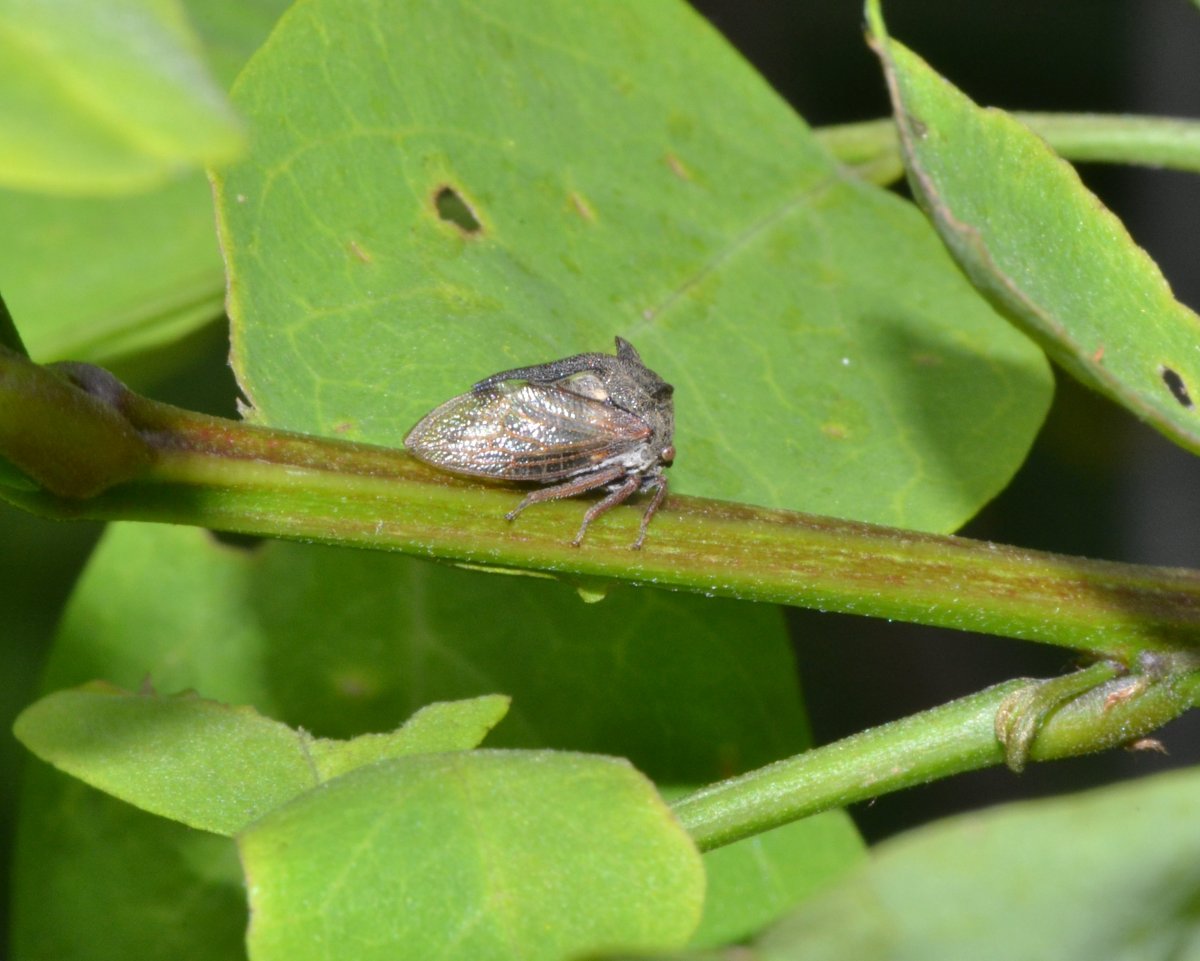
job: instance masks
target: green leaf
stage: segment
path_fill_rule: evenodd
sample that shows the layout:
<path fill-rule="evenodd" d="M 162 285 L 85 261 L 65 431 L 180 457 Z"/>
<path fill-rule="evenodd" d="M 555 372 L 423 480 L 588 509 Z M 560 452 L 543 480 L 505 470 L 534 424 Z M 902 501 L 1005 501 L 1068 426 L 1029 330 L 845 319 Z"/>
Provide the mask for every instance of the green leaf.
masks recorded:
<path fill-rule="evenodd" d="M 1058 961 L 1115 961 L 1194 957 L 1200 936 L 1195 907 L 1199 889 L 1195 866 L 1200 856 L 1200 820 L 1195 817 L 1200 771 L 1192 769 L 1069 797 L 1007 806 L 938 823 L 879 845 L 868 864 L 829 893 L 813 899 L 793 917 L 763 937 L 752 956 L 793 961 L 830 958 L 971 959 L 1054 958 Z"/>
<path fill-rule="evenodd" d="M 292 0 L 184 0 L 188 16 L 203 44 L 206 57 L 215 77 L 224 89 L 230 89 L 247 61 L 266 38 L 278 19 L 291 5 Z"/>
<path fill-rule="evenodd" d="M 102 363 L 167 344 L 222 313 L 222 264 L 212 231 L 210 193 L 203 177 L 197 173 L 156 191 L 122 199 L 58 198 L 0 190 L 0 217 L 16 227 L 0 237 L 0 255 L 11 269 L 6 274 L 4 292 L 32 356 L 39 361 L 71 359 Z"/>
<path fill-rule="evenodd" d="M 148 679 L 158 690 L 194 689 L 229 703 L 253 704 L 258 711 L 329 738 L 387 729 L 425 704 L 500 692 L 513 696 L 513 709 L 488 741 L 498 746 L 565 749 L 623 755 L 662 783 L 699 784 L 801 751 L 809 742 L 783 619 L 777 608 L 620 587 L 598 604 L 583 604 L 571 586 L 559 582 L 476 573 L 385 554 L 270 542 L 251 552 L 227 547 L 202 530 L 154 525 L 113 525 L 100 543 L 62 620 L 44 684 L 53 691 L 101 676 L 130 689 Z M 94 903 L 111 912 L 111 937 L 90 946 L 90 957 L 106 960 L 228 957 L 208 944 L 212 918 L 188 913 L 226 895 L 223 848 L 207 848 L 213 859 L 197 854 L 188 831 L 102 795 L 43 765 L 29 765 L 15 877 L 17 900 L 13 925 L 17 956 L 78 957 L 58 945 L 90 944 Z M 218 926 L 221 933 L 245 924 L 241 908 Z M 125 898 L 111 897 L 134 872 L 140 879 Z M 173 927 L 160 952 L 154 941 L 160 923 Z M 179 947 L 179 928 L 192 932 L 191 947 Z M 426 715 L 419 712 L 409 724 L 423 726 Z"/>
<path fill-rule="evenodd" d="M 681 947 L 696 925 L 705 891 L 701 857 L 648 782 L 626 763 L 615 759 L 546 752 L 470 752 L 410 757 L 363 768 L 297 800 L 250 827 L 238 840 L 251 898 L 250 956 L 255 960 L 344 957 L 362 961 L 398 957 L 557 959 L 619 947 L 650 951 Z"/>
<path fill-rule="evenodd" d="M 743 940 L 792 911 L 799 903 L 823 889 L 863 858 L 863 843 L 849 816 L 844 811 L 828 811 L 703 854 L 708 884 L 703 918 L 690 943 L 693 948 L 712 947 Z"/>
<path fill-rule="evenodd" d="M 480 574 L 393 555 L 269 542 L 251 553 L 224 548 L 202 530 L 121 524 L 104 537 L 65 615 L 47 683 L 54 690 L 100 676 L 129 689 L 148 678 L 158 690 L 195 689 L 216 700 L 253 705 L 262 713 L 331 738 L 387 729 L 426 704 L 504 692 L 514 698 L 512 709 L 489 743 L 499 746 L 564 748 L 625 756 L 657 780 L 695 785 L 803 750 L 809 739 L 781 614 L 777 608 L 628 588 L 615 590 L 600 604 L 582 604 L 571 586 L 553 581 Z"/>
<path fill-rule="evenodd" d="M 0 457 L 0 485 L 16 490 L 27 491 L 36 491 L 39 487 L 29 477 L 4 458 Z"/>
<path fill-rule="evenodd" d="M 864 843 L 846 811 L 827 811 L 703 853 L 707 883 L 704 910 L 701 921 L 690 942 L 690 948 L 706 948 L 743 940 L 793 911 L 798 904 L 826 886 L 864 858 Z M 670 803 L 690 792 L 682 787 L 665 789 L 664 795 Z"/>
<path fill-rule="evenodd" d="M 79 689 L 53 693 L 27 709 L 17 720 L 13 731 L 28 748 L 44 760 L 91 785 L 147 810 L 203 830 L 230 835 L 279 805 L 357 767 L 404 754 L 471 749 L 508 709 L 505 697 L 487 697 L 464 703 L 431 706 L 412 719 L 419 724 L 385 735 L 369 735 L 347 742 L 318 739 L 265 717 L 246 707 L 232 707 L 189 694 L 169 697 L 129 693 L 104 683 L 95 683 Z"/>
<path fill-rule="evenodd" d="M 254 132 L 248 156 L 215 176 L 222 240 L 230 273 L 235 369 L 260 422 L 396 445 L 422 414 L 491 372 L 612 346 L 614 333 L 631 339 L 651 367 L 676 386 L 678 459 L 671 480 L 676 491 L 934 530 L 955 528 L 1004 485 L 1023 457 L 1049 403 L 1050 377 L 1043 357 L 977 297 L 912 206 L 856 180 L 834 164 L 798 118 L 701 18 L 683 3 L 517 0 L 500 9 L 425 0 L 398 5 L 316 0 L 293 9 L 241 77 L 233 98 Z"/>
<path fill-rule="evenodd" d="M 51 6 L 25 0 L 9 0 L 0 9 L 0 61 L 6 65 L 0 83 L 0 122 L 7 133 L 0 151 L 0 182 L 10 187 L 62 193 L 123 192 L 161 184 L 182 169 L 231 159 L 242 147 L 242 134 L 224 94 L 207 73 L 197 39 L 188 26 L 179 0 L 60 0 Z"/>
<path fill-rule="evenodd" d="M 1002 110 L 980 109 L 909 50 L 887 37 L 877 1 L 871 0 L 867 12 L 891 92 L 910 184 L 952 253 L 972 280 L 1073 376 L 1119 403 L 1183 447 L 1200 453 L 1200 360 L 1194 347 L 1200 339 L 1200 317 L 1175 300 L 1157 265 L 1133 241 L 1124 227 L 1082 184 L 1073 168 L 1055 155 L 1043 141 Z"/>
<path fill-rule="evenodd" d="M 167 345 L 223 313 L 224 269 L 214 232 L 211 190 L 203 175 L 196 171 L 146 193 L 116 198 L 64 198 L 0 189 L 0 220 L 9 227 L 0 234 L 0 260 L 5 266 L 3 291 L 33 356 L 41 361 L 72 359 L 104 363 Z M 224 83 L 231 83 L 235 72 L 266 35 L 287 0 L 206 0 L 192 3 L 189 10 Z M 92 16 L 104 16 L 111 4 L 85 4 Z M 68 18 L 60 5 L 50 5 L 55 20 Z"/>
<path fill-rule="evenodd" d="M 41 765 L 27 764 L 17 834 L 24 839 L 37 838 L 33 849 L 17 844 L 9 958 L 90 959 L 94 961 L 230 961 L 243 955 L 247 914 L 244 882 L 233 841 L 148 814 Z"/>
<path fill-rule="evenodd" d="M 469 750 L 478 746 L 509 709 L 510 699 L 499 695 L 486 695 L 466 701 L 434 703 L 422 707 L 397 731 L 385 734 L 364 734 L 347 741 L 331 739 L 315 739 L 310 742 L 309 749 L 321 781 L 332 779 L 362 766 L 404 755 Z"/>

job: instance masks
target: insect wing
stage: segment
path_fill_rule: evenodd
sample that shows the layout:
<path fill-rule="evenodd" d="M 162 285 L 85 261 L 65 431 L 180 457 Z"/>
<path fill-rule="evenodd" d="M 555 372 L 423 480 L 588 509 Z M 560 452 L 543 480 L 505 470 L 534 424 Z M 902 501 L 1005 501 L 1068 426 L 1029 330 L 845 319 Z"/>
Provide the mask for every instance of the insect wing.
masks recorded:
<path fill-rule="evenodd" d="M 603 461 L 649 439 L 651 428 L 637 416 L 615 407 L 554 386 L 527 384 L 475 390 L 452 398 L 422 419 L 404 440 L 413 455 L 437 467 L 458 473 L 522 481 L 554 481 L 590 470 Z"/>

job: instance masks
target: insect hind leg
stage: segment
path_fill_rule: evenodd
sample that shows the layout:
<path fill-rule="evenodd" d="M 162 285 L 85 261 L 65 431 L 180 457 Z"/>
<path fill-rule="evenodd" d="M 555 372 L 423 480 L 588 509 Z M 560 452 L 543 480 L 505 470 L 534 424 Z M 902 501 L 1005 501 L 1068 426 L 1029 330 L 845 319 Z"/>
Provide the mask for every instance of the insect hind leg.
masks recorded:
<path fill-rule="evenodd" d="M 590 474 L 553 486 L 532 491 L 511 511 L 504 516 L 507 520 L 512 521 L 526 508 L 536 503 L 572 497 L 606 485 L 622 477 L 626 471 L 617 464 L 605 470 Z"/>

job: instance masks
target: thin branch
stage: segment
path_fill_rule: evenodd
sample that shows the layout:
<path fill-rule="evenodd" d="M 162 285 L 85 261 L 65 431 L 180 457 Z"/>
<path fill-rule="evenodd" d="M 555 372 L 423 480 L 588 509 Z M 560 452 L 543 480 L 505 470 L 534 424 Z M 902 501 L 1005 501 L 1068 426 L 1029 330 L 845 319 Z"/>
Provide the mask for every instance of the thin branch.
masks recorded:
<path fill-rule="evenodd" d="M 1006 702 L 1028 689 L 1037 690 L 1041 682 L 1018 679 L 742 775 L 701 789 L 674 802 L 674 811 L 700 848 L 707 851 L 800 818 L 954 774 L 1002 763 L 1005 754 L 995 734 L 996 718 Z M 1079 672 L 1080 683 L 1102 682 L 1049 716 L 1032 742 L 1031 759 L 1050 760 L 1131 743 L 1185 711 L 1200 698 L 1200 673 L 1183 673 L 1152 680 L 1148 674 L 1114 677 L 1110 665 L 1098 664 Z"/>
<path fill-rule="evenodd" d="M 617 581 L 957 628 L 1054 644 L 1134 665 L 1145 652 L 1194 652 L 1200 649 L 1200 571 L 1105 562 L 785 511 L 672 495 L 652 525 L 643 551 L 629 551 L 640 508 L 618 509 L 594 526 L 579 549 L 568 545 L 582 510 L 577 500 L 540 505 L 511 524 L 502 518 L 521 499 L 522 491 L 460 480 L 426 467 L 402 451 L 261 428 L 188 412 L 136 396 L 100 369 L 77 364 L 67 368 L 83 401 L 61 402 L 63 377 L 8 352 L 0 352 L 0 455 L 47 434 L 54 413 L 53 438 L 18 465 L 42 488 L 0 487 L 0 495 L 19 507 L 50 517 L 153 521 L 435 557 L 479 566 L 552 572 L 596 590 Z M 45 386 L 50 402 L 30 403 Z M 86 475 L 87 485 L 74 484 L 76 473 Z M 110 478 L 96 477 L 98 463 Z"/>
<path fill-rule="evenodd" d="M 1175 118 L 1113 115 L 1014 112 L 1013 116 L 1044 138 L 1057 153 L 1070 161 L 1132 164 L 1200 173 L 1200 121 Z M 873 183 L 886 184 L 898 180 L 904 173 L 892 119 L 871 121 L 830 126 L 816 130 L 816 135 L 841 162 L 854 168 L 862 178 Z"/>

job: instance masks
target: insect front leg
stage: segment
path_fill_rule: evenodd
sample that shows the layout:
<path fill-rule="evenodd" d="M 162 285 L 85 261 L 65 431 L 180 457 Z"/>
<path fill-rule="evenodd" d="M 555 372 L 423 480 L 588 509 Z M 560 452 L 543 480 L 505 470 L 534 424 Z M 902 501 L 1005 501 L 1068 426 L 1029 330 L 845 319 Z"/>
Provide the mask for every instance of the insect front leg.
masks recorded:
<path fill-rule="evenodd" d="M 625 501 L 637 491 L 641 484 L 640 478 L 635 474 L 630 474 L 620 487 L 612 491 L 603 499 L 590 507 L 585 514 L 580 528 L 572 542 L 570 546 L 579 547 L 588 527 L 593 520 L 597 517 Z M 634 546 L 639 548 L 644 532 Z"/>
<path fill-rule="evenodd" d="M 657 479 L 657 486 L 653 497 L 646 509 L 641 520 L 638 536 L 631 549 L 640 550 L 645 539 L 649 522 L 662 504 L 667 494 L 667 477 L 660 475 Z"/>

